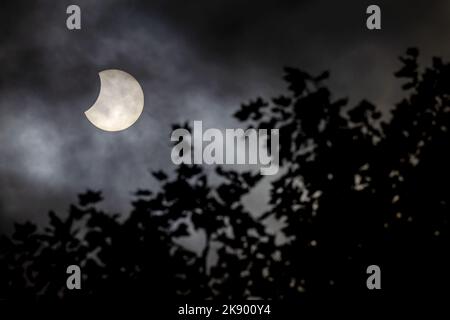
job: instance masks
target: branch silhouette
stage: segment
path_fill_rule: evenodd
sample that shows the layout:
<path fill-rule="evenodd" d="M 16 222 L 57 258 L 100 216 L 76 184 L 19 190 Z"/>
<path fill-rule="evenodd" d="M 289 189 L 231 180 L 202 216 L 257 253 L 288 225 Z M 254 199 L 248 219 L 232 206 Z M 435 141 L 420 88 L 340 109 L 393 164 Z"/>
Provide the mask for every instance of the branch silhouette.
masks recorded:
<path fill-rule="evenodd" d="M 393 294 L 410 290 L 442 290 L 449 285 L 449 194 L 447 185 L 450 180 L 450 65 L 437 58 L 424 70 L 419 69 L 417 49 L 411 48 L 400 59 L 404 66 L 394 75 L 406 81 L 403 87 L 405 97 L 393 109 L 390 120 L 386 120 L 376 106 L 365 100 L 350 108 L 346 98 L 335 99 L 326 85 L 329 71 L 316 76 L 294 68 L 285 68 L 286 92 L 269 100 L 258 98 L 242 105 L 234 116 L 248 127 L 263 129 L 277 128 L 280 132 L 280 162 L 282 170 L 271 184 L 269 207 L 262 216 L 256 217 L 243 205 L 243 197 L 253 190 L 262 178 L 257 174 L 236 172 L 217 167 L 214 180 L 201 166 L 182 165 L 172 174 L 160 171 L 152 173 L 160 185 L 159 191 L 137 190 L 132 203 L 133 209 L 125 219 L 97 208 L 103 198 L 101 192 L 89 190 L 79 196 L 79 203 L 71 205 L 66 216 L 49 212 L 49 224 L 42 230 L 32 223 L 17 224 L 11 237 L 2 237 L 0 244 L 0 295 L 12 299 L 68 299 L 79 296 L 100 297 L 153 297 L 159 299 L 173 299 L 183 297 L 206 299 L 236 299 L 249 298 L 288 299 L 321 292 L 365 292 L 366 266 L 376 263 L 386 270 L 387 291 Z M 78 263 L 83 273 L 83 290 L 66 290 L 66 266 Z M 194 232 L 204 235 L 205 243 L 198 254 L 179 243 Z M 275 221 L 283 225 L 275 235 L 268 226 Z"/>

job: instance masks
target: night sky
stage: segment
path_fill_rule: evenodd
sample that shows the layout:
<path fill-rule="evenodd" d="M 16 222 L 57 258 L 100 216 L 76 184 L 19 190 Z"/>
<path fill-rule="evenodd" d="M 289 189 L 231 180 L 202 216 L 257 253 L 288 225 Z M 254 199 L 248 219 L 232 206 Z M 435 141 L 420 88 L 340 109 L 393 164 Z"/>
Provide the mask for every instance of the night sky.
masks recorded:
<path fill-rule="evenodd" d="M 104 190 L 106 208 L 118 212 L 127 211 L 133 191 L 139 188 L 152 188 L 157 185 L 147 170 L 174 170 L 170 157 L 171 124 L 202 119 L 206 127 L 237 128 L 241 126 L 231 117 L 240 104 L 258 96 L 268 97 L 281 93 L 285 86 L 281 79 L 283 66 L 294 66 L 313 73 L 331 70 L 330 85 L 336 98 L 346 96 L 352 105 L 365 97 L 387 112 L 400 97 L 400 84 L 392 75 L 399 67 L 398 57 L 410 46 L 418 46 L 424 62 L 434 55 L 450 59 L 450 1 L 392 1 L 233 1 L 229 0 L 209 1 L 7 1 L 0 4 L 0 230 L 8 231 L 12 221 L 44 221 L 50 208 L 62 212 L 86 188 Z M 84 113 L 96 100 L 99 89 L 98 71 L 115 68 L 127 71 L 141 83 L 145 96 L 145 111 L 135 125 L 123 132 L 113 133 L 100 131 L 86 120 Z M 365 26 L 367 5 L 377 3 L 382 9 L 382 31 L 368 31 Z M 66 7 L 71 4 L 80 5 L 82 12 L 82 30 L 70 31 L 66 28 Z M 254 196 L 254 210 L 264 206 L 264 184 Z"/>

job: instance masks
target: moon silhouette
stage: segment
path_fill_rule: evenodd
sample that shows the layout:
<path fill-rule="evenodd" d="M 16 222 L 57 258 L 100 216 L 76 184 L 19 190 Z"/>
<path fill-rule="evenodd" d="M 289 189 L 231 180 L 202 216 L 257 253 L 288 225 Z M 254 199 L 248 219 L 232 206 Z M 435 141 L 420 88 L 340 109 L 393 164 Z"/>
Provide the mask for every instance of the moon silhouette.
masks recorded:
<path fill-rule="evenodd" d="M 143 111 L 144 103 L 144 96 L 143 91 L 138 81 L 133 76 L 123 71 L 114 69 L 110 69 L 99 72 L 101 84 L 99 95 L 95 102 L 85 113 L 86 117 L 93 125 L 102 130 L 107 131 L 119 131 L 127 129 L 137 121 Z"/>

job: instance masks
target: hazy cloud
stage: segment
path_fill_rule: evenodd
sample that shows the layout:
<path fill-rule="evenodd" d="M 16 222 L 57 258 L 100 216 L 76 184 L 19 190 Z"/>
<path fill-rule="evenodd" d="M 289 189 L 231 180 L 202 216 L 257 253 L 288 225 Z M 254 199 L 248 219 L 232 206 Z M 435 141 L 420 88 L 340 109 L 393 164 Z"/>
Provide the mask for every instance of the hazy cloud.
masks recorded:
<path fill-rule="evenodd" d="M 66 29 L 66 7 L 74 1 L 9 1 L 0 4 L 0 142 L 2 149 L 0 157 L 0 219 L 42 219 L 48 209 L 64 209 L 77 193 L 88 187 L 105 190 L 108 207 L 117 212 L 127 208 L 130 193 L 137 187 L 150 187 L 153 181 L 146 173 L 148 168 L 171 168 L 169 142 L 171 123 L 202 119 L 205 125 L 221 128 L 239 125 L 230 117 L 239 104 L 257 95 L 271 96 L 285 87 L 280 78 L 283 65 L 293 65 L 316 73 L 330 68 L 332 77 L 330 84 L 338 96 L 349 96 L 355 104 L 360 98 L 367 97 L 387 110 L 399 94 L 398 85 L 391 75 L 398 65 L 396 57 L 410 46 L 418 46 L 427 58 L 431 55 L 449 56 L 450 48 L 447 43 L 450 27 L 449 15 L 450 5 L 445 1 L 429 1 L 413 4 L 407 1 L 377 1 L 382 10 L 382 31 L 372 32 L 365 28 L 365 8 L 372 3 L 356 0 L 343 3 L 335 1 L 260 1 L 250 2 L 222 0 L 218 1 L 75 1 L 82 9 L 82 30 L 70 31 Z M 83 113 L 96 99 L 99 88 L 98 72 L 109 68 L 123 69 L 138 79 L 143 86 L 146 104 L 143 115 L 131 129 L 114 134 L 101 132 L 84 119 Z"/>

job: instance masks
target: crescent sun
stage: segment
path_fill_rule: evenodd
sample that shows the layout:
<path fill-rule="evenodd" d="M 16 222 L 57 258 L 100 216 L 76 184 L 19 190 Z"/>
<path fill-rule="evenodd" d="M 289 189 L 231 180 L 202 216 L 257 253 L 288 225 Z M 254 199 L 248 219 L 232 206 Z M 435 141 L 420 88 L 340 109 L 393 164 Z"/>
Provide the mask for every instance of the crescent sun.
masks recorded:
<path fill-rule="evenodd" d="M 132 76 L 126 72 L 115 69 L 110 69 L 99 72 L 100 82 L 101 82 L 100 91 L 97 99 L 93 105 L 85 112 L 86 117 L 93 125 L 102 130 L 107 131 L 119 131 L 127 129 L 137 121 L 143 111 L 144 103 L 144 96 L 142 88 L 137 80 Z"/>

